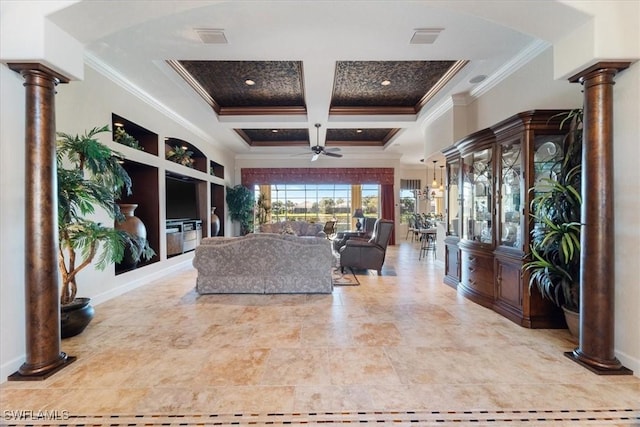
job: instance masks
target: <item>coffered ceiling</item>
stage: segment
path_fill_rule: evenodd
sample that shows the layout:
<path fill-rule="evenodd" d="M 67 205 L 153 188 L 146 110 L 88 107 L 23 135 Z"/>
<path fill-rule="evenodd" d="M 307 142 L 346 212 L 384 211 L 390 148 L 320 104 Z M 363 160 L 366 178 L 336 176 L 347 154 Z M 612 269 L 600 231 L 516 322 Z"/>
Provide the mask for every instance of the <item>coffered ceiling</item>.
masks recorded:
<path fill-rule="evenodd" d="M 569 7 L 557 1 L 544 2 L 524 0 L 518 2 L 405 0 L 371 1 L 236 0 L 160 1 L 96 1 L 71 2 L 50 16 L 53 23 L 85 45 L 87 64 L 153 105 L 204 140 L 227 149 L 240 158 L 248 156 L 286 159 L 302 146 L 326 145 L 342 148 L 343 158 L 322 157 L 321 162 L 343 162 L 372 157 L 400 159 L 403 164 L 419 166 L 421 158 L 430 158 L 453 141 L 428 139 L 424 128 L 451 105 L 453 95 L 468 99 L 488 89 L 548 46 L 549 42 L 584 21 Z"/>
<path fill-rule="evenodd" d="M 191 60 L 177 61 L 171 60 L 167 62 L 210 106 L 218 116 L 259 115 L 275 116 L 282 115 L 307 115 L 302 61 L 239 61 Z M 468 61 L 336 61 L 333 88 L 327 116 L 369 115 L 418 114 L 422 108 Z M 330 146 L 383 147 L 401 128 L 383 129 L 368 128 L 344 129 L 327 127 L 325 141 L 312 141 L 308 129 L 234 129 L 250 147 L 275 147 L 306 146 L 313 144 Z"/>

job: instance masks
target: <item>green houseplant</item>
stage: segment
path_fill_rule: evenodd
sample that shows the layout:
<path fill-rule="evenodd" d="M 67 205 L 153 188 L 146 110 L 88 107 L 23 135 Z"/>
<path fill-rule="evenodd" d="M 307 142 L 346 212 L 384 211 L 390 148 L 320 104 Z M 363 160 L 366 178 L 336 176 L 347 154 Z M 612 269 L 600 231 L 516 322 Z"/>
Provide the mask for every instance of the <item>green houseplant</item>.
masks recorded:
<path fill-rule="evenodd" d="M 195 161 L 192 157 L 194 152 L 185 147 L 177 145 L 168 150 L 166 154 L 166 159 L 188 167 L 193 167 Z"/>
<path fill-rule="evenodd" d="M 253 212 L 255 195 L 246 187 L 241 185 L 237 185 L 233 187 L 227 187 L 226 201 L 228 206 L 228 210 L 231 220 L 240 222 L 240 231 L 241 235 L 245 235 L 250 232 L 253 224 Z"/>
<path fill-rule="evenodd" d="M 141 146 L 138 140 L 126 132 L 124 128 L 120 126 L 115 128 L 114 137 L 114 141 L 121 144 L 125 145 L 138 150 L 144 151 L 144 147 Z"/>
<path fill-rule="evenodd" d="M 543 297 L 547 298 L 558 306 L 574 312 L 579 312 L 580 290 L 580 237 L 581 193 L 582 110 L 571 110 L 566 116 L 561 124 L 562 127 L 566 121 L 570 121 L 570 129 L 564 141 L 564 156 L 557 169 L 556 179 L 547 178 L 541 181 L 543 191 L 538 191 L 531 200 L 531 214 L 535 225 L 531 231 L 530 260 L 523 266 L 529 273 L 529 287 L 537 287 Z"/>
<path fill-rule="evenodd" d="M 94 128 L 82 135 L 73 136 L 65 133 L 58 133 L 57 148 L 58 226 L 58 238 L 59 242 L 58 261 L 62 278 L 60 300 L 62 309 L 75 304 L 77 291 L 77 274 L 95 260 L 97 269 L 103 270 L 107 265 L 122 261 L 126 249 L 131 250 L 134 257 L 148 259 L 156 253 L 149 247 L 147 240 L 143 241 L 128 233 L 86 218 L 100 208 L 104 209 L 116 222 L 124 219 L 115 201 L 123 191 L 127 195 L 131 193 L 131 179 L 121 164 L 122 155 L 101 143 L 95 138 L 98 133 L 109 132 L 108 125 L 100 128 Z"/>

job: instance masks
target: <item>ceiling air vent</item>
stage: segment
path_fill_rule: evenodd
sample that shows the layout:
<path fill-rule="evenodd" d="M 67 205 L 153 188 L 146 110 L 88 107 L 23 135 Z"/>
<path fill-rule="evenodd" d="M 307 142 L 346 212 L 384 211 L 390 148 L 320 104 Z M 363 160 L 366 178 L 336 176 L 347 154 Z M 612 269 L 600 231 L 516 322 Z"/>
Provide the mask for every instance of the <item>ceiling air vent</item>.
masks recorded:
<path fill-rule="evenodd" d="M 208 44 L 227 44 L 228 42 L 222 29 L 195 28 L 194 30 L 198 35 L 203 43 Z"/>
<path fill-rule="evenodd" d="M 431 44 L 435 42 L 440 33 L 445 28 L 423 28 L 421 29 L 416 29 L 414 34 L 410 41 L 410 44 Z"/>

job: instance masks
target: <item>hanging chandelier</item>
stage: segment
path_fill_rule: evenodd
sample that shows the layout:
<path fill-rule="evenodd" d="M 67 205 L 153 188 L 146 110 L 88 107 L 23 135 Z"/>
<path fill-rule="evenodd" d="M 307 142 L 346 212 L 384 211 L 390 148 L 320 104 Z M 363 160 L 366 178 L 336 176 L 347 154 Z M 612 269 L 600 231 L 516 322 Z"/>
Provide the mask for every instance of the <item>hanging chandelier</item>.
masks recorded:
<path fill-rule="evenodd" d="M 433 163 L 433 175 L 432 188 L 434 188 L 438 187 L 438 183 L 436 179 L 436 166 L 437 160 L 434 160 Z"/>

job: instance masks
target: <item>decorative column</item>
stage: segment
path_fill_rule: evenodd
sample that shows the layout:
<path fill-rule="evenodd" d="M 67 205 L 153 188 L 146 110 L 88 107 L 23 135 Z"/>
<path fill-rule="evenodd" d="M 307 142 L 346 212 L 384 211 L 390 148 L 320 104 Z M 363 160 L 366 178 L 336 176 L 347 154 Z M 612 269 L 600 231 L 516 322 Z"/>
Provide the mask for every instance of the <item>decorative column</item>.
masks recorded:
<path fill-rule="evenodd" d="M 582 176 L 581 241 L 580 326 L 579 347 L 565 355 L 594 372 L 598 374 L 632 374 L 630 370 L 622 366 L 614 355 L 614 336 L 615 332 L 614 311 L 615 272 L 614 265 L 615 232 L 614 228 L 613 147 L 613 92 L 614 78 L 617 72 L 628 67 L 630 63 L 599 63 L 569 80 L 580 82 L 584 88 Z"/>
<path fill-rule="evenodd" d="M 8 64 L 11 69 L 21 73 L 25 80 L 26 95 L 25 170 L 25 233 L 25 259 L 26 361 L 8 380 L 40 380 L 48 377 L 75 359 L 60 351 L 59 276 L 57 262 L 58 241 L 57 236 L 57 192 L 55 114 L 54 98 L 56 85 L 61 81 L 68 82 L 64 77 L 39 64 Z"/>

